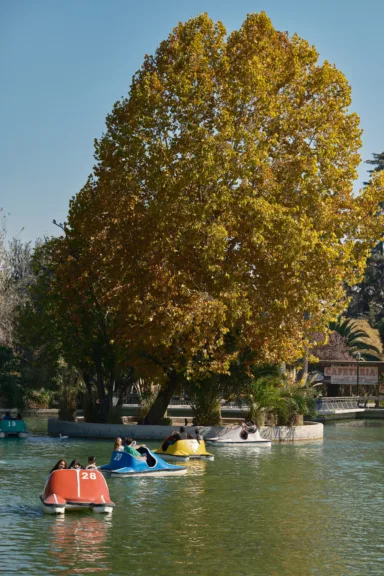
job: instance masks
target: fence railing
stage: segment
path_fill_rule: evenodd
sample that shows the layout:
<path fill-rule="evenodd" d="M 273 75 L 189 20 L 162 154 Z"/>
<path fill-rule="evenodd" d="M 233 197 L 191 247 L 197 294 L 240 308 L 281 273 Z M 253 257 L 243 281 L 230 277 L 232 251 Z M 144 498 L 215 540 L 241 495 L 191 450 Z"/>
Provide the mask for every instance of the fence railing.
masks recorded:
<path fill-rule="evenodd" d="M 352 410 L 365 409 L 372 406 L 372 402 L 374 405 L 384 398 L 381 396 L 365 396 L 359 397 L 323 397 L 315 400 L 315 407 L 318 412 L 325 412 L 337 410 Z"/>
<path fill-rule="evenodd" d="M 170 401 L 169 406 L 190 407 L 190 401 L 188 397 L 172 397 Z M 220 404 L 221 404 L 221 409 L 247 409 L 247 405 L 243 400 L 240 406 L 238 402 L 225 402 L 223 399 Z M 133 394 L 128 396 L 125 403 L 130 406 L 141 406 L 141 398 L 139 394 Z"/>

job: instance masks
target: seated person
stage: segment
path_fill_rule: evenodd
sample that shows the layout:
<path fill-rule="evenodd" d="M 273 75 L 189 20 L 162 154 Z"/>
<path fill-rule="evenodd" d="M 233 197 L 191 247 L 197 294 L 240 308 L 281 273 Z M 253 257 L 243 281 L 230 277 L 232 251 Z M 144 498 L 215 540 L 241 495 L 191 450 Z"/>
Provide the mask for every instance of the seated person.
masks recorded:
<path fill-rule="evenodd" d="M 195 430 L 195 434 L 196 440 L 198 441 L 199 445 L 202 439 L 200 435 L 199 429 L 197 427 Z"/>
<path fill-rule="evenodd" d="M 184 426 L 181 426 L 179 429 L 179 431 L 180 439 L 184 440 L 188 438 L 188 435 L 186 431 Z"/>
<path fill-rule="evenodd" d="M 83 469 L 83 467 L 79 462 L 77 459 L 74 459 L 69 466 L 69 469 Z"/>
<path fill-rule="evenodd" d="M 126 438 L 125 441 L 125 451 L 135 458 L 135 459 L 142 460 L 147 460 L 146 455 L 143 455 L 134 448 L 133 443 L 133 439 L 131 438 Z"/>
<path fill-rule="evenodd" d="M 89 456 L 91 457 L 88 457 L 88 463 L 85 469 L 97 469 L 96 460 L 97 459 L 93 456 Z"/>
<path fill-rule="evenodd" d="M 257 431 L 257 427 L 253 420 L 248 420 L 250 421 L 245 422 L 245 426 L 248 433 L 254 433 Z"/>
<path fill-rule="evenodd" d="M 22 416 L 21 412 L 18 412 L 17 416 L 17 420 L 22 420 L 23 419 Z"/>
<path fill-rule="evenodd" d="M 115 440 L 114 444 L 113 451 L 124 451 L 124 446 L 121 438 L 119 437 L 118 436 Z"/>
<path fill-rule="evenodd" d="M 65 460 L 64 459 L 60 459 L 56 464 L 51 470 L 50 473 L 51 473 L 56 470 L 62 470 L 67 468 L 67 464 Z"/>
<path fill-rule="evenodd" d="M 248 436 L 248 434 L 247 427 L 245 423 L 242 423 L 241 428 L 240 436 L 243 440 L 247 440 Z"/>
<path fill-rule="evenodd" d="M 3 419 L 4 420 L 10 420 L 12 419 L 11 416 L 10 412 L 8 411 L 7 411 L 4 416 Z"/>
<path fill-rule="evenodd" d="M 169 446 L 181 439 L 180 433 L 176 431 L 174 431 L 163 441 L 162 445 L 162 449 L 164 453 L 165 452 Z"/>

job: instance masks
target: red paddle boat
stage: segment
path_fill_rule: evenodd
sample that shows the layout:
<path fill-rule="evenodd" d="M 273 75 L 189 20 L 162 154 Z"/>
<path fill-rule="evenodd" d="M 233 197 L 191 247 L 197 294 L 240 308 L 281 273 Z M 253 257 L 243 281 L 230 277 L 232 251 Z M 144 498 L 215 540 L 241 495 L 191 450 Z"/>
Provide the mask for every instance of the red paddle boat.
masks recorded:
<path fill-rule="evenodd" d="M 110 499 L 108 487 L 104 478 L 103 474 L 96 469 L 64 469 L 52 471 L 48 479 L 44 491 L 40 496 L 44 511 L 48 513 L 58 514 L 63 513 L 67 510 L 79 510 L 90 509 L 94 512 L 103 513 L 111 513 L 115 504 Z"/>

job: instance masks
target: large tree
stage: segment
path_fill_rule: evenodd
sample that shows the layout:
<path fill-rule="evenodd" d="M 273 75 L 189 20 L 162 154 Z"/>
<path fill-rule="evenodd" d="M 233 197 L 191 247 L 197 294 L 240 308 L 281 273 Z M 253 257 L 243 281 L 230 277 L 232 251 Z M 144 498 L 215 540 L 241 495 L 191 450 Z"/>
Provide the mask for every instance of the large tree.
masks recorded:
<path fill-rule="evenodd" d="M 314 330 L 322 331 L 344 307 L 344 281 L 354 285 L 362 272 L 368 249 L 380 233 L 381 219 L 375 212 L 382 195 L 381 176 L 373 176 L 370 184 L 357 197 L 352 190 L 359 162 L 360 132 L 358 116 L 349 112 L 351 89 L 343 74 L 326 61 L 319 64 L 317 50 L 300 37 L 275 30 L 265 13 L 248 15 L 240 29 L 228 35 L 223 25 L 204 14 L 178 25 L 152 56 L 145 56 L 142 68 L 134 75 L 129 96 L 116 103 L 107 120 L 106 132 L 95 145 L 96 166 L 86 185 L 72 201 L 63 240 L 68 256 L 60 265 L 61 278 L 71 278 L 72 287 L 80 297 L 87 297 L 91 277 L 95 297 L 106 312 L 120 319 L 115 332 L 116 341 L 130 349 L 135 362 L 157 367 L 164 380 L 160 413 L 182 377 L 206 379 L 212 373 L 226 372 L 237 351 L 247 346 L 256 351 L 255 362 L 293 361 L 302 355 Z M 81 260 L 74 276 L 70 246 L 82 241 Z M 228 335 L 237 334 L 236 349 L 227 346 Z M 159 419 L 159 410 L 149 421 Z"/>
<path fill-rule="evenodd" d="M 384 315 L 384 243 L 382 239 L 383 231 L 380 240 L 373 248 L 367 261 L 364 277 L 360 283 L 349 288 L 349 292 L 351 299 L 348 309 L 348 315 L 356 318 L 363 316 L 367 317 L 373 327 L 378 327 L 380 331 L 383 342 L 384 342 L 384 327 L 383 323 Z M 368 172 L 373 177 L 384 170 L 384 152 L 378 154 L 374 153 L 372 159 L 365 162 L 375 167 Z M 377 210 L 383 211 L 383 203 L 381 203 Z M 369 181 L 366 185 L 370 185 Z"/>
<path fill-rule="evenodd" d="M 128 350 L 124 347 L 122 351 L 114 340 L 116 316 L 104 307 L 95 294 L 98 273 L 89 269 L 86 282 L 86 289 L 79 291 L 76 281 L 83 268 L 81 256 L 81 243 L 73 244 L 64 243 L 61 239 L 52 239 L 35 251 L 34 258 L 35 279 L 30 289 L 30 299 L 24 306 L 19 308 L 17 319 L 17 342 L 24 351 L 34 350 L 34 365 L 42 359 L 44 364 L 52 367 L 56 381 L 62 380 L 83 381 L 87 392 L 86 399 L 86 420 L 106 421 L 110 417 L 114 395 L 120 405 L 128 388 L 132 383 L 134 372 L 128 361 Z M 64 261 L 68 264 L 66 278 L 60 275 L 60 264 Z"/>

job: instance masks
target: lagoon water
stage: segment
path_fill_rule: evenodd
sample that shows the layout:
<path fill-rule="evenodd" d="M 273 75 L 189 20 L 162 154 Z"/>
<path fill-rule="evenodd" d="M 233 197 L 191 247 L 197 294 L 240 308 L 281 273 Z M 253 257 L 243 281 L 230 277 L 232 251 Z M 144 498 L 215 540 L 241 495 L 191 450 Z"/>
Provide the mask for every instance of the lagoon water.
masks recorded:
<path fill-rule="evenodd" d="M 262 576 L 301 576 L 382 575 L 384 571 L 384 422 L 352 421 L 326 426 L 324 442 L 294 445 L 274 445 L 270 448 L 213 447 L 215 462 L 188 462 L 188 475 L 174 478 L 150 478 L 108 479 L 108 485 L 116 507 L 111 517 L 76 512 L 68 513 L 62 518 L 42 514 L 37 497 L 42 490 L 49 470 L 61 456 L 69 460 L 76 457 L 84 463 L 89 455 L 96 455 L 99 465 L 109 461 L 112 441 L 58 439 L 35 434 L 26 439 L 0 439 L 0 574 L 45 575 L 75 575 L 79 574 L 147 576 L 235 576 L 244 574 Z M 31 430 L 36 430 L 36 422 L 26 420 Z"/>

